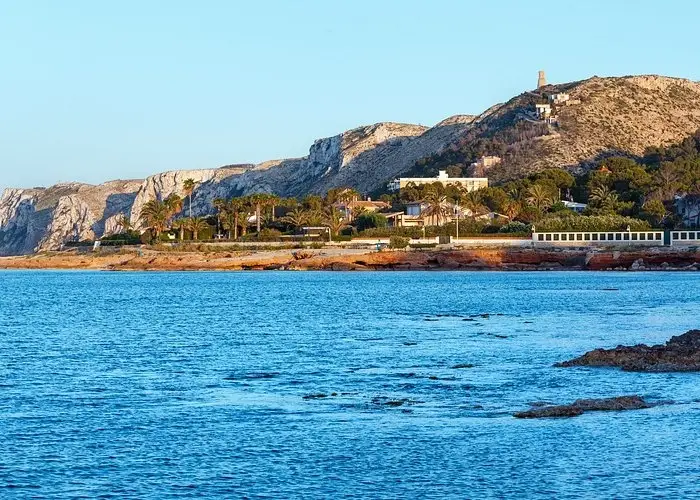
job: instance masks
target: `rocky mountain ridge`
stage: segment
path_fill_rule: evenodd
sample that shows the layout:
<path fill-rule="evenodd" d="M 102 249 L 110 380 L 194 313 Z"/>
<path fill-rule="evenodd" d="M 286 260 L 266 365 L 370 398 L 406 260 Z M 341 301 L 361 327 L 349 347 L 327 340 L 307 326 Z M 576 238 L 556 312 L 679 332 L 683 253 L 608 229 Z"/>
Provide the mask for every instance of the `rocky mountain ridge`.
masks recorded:
<path fill-rule="evenodd" d="M 640 155 L 646 147 L 665 145 L 682 140 L 700 127 L 700 82 L 651 75 L 613 78 L 593 78 L 577 82 L 548 86 L 521 94 L 504 103 L 493 106 L 478 116 L 455 115 L 431 127 L 387 122 L 361 127 L 333 136 L 315 141 L 306 157 L 268 161 L 256 165 L 242 164 L 210 169 L 162 172 L 138 181 L 114 181 L 96 186 L 75 183 L 61 184 L 49 188 L 7 189 L 0 198 L 0 255 L 22 254 L 59 248 L 66 241 L 95 238 L 118 231 L 117 217 L 128 214 L 137 227 L 142 206 L 152 198 L 164 198 L 173 193 L 184 195 L 184 179 L 191 178 L 198 182 L 192 201 L 193 215 L 209 214 L 213 199 L 264 192 L 287 196 L 301 196 L 312 193 L 322 194 L 332 187 L 350 185 L 365 193 L 381 188 L 388 180 L 410 170 L 418 160 L 449 155 L 468 166 L 476 152 L 503 155 L 503 162 L 488 171 L 491 181 L 507 180 L 546 168 L 583 169 L 605 155 Z M 577 105 L 558 107 L 555 123 L 546 125 L 534 116 L 535 104 L 545 102 L 548 95 L 566 92 Z"/>

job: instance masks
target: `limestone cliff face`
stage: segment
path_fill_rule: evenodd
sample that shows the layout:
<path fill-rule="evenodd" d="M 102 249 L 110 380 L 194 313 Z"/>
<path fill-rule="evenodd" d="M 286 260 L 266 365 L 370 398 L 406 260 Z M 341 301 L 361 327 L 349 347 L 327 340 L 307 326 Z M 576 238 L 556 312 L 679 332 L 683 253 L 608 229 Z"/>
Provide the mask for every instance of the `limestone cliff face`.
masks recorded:
<path fill-rule="evenodd" d="M 421 126 L 393 123 L 382 123 L 359 128 L 334 136 L 315 141 L 310 148 L 308 156 L 292 159 L 273 160 L 256 165 L 246 165 L 217 169 L 168 172 L 149 177 L 139 191 L 132 212 L 132 221 L 137 221 L 143 204 L 154 198 L 163 199 L 173 193 L 184 196 L 184 181 L 189 177 L 198 183 L 192 198 L 192 213 L 197 216 L 211 213 L 212 201 L 218 197 L 227 198 L 260 192 L 277 194 L 281 196 L 301 196 L 311 193 L 323 194 L 330 188 L 345 185 L 351 185 L 366 193 L 384 184 L 387 180 L 410 167 L 417 159 L 447 146 L 471 120 L 471 117 L 460 117 L 452 123 L 430 129 Z M 189 201 L 186 199 L 184 213 L 189 214 Z"/>
<path fill-rule="evenodd" d="M 93 239 L 117 230 L 116 221 L 120 214 L 128 215 L 134 200 L 139 183 L 135 181 L 114 181 L 97 186 L 76 183 L 60 184 L 47 189 L 7 189 L 0 198 L 0 255 L 11 255 L 31 253 L 36 251 L 57 249 L 66 242 Z"/>

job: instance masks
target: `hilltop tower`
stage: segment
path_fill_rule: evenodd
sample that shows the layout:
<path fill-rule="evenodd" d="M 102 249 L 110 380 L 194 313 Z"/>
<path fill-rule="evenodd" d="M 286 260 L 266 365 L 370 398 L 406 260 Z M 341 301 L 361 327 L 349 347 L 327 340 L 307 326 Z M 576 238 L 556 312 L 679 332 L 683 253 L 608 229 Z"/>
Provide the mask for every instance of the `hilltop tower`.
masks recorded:
<path fill-rule="evenodd" d="M 537 87 L 538 89 L 545 86 L 546 84 L 545 70 L 540 70 L 538 73 L 538 82 Z"/>

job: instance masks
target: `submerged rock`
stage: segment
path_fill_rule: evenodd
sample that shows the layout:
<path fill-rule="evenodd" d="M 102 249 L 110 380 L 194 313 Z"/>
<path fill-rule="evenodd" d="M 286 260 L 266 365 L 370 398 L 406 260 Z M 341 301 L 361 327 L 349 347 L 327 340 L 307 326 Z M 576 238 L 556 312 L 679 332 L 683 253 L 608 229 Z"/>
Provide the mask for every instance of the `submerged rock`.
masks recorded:
<path fill-rule="evenodd" d="M 520 412 L 515 413 L 513 417 L 520 418 L 540 418 L 563 417 L 572 417 L 577 416 L 589 411 L 619 411 L 650 408 L 652 406 L 641 397 L 636 395 L 625 396 L 597 399 L 579 399 L 568 405 L 543 406 Z"/>
<path fill-rule="evenodd" d="M 320 399 L 328 397 L 327 394 L 323 393 L 319 393 L 315 394 L 311 394 L 305 395 L 301 398 L 305 400 Z"/>
<path fill-rule="evenodd" d="M 666 344 L 649 346 L 644 344 L 633 346 L 621 346 L 611 349 L 598 349 L 590 351 L 579 357 L 565 362 L 554 364 L 558 367 L 586 366 L 597 367 L 617 367 L 626 371 L 649 372 L 671 372 L 700 371 L 700 330 L 691 330 L 682 335 L 672 337 Z"/>

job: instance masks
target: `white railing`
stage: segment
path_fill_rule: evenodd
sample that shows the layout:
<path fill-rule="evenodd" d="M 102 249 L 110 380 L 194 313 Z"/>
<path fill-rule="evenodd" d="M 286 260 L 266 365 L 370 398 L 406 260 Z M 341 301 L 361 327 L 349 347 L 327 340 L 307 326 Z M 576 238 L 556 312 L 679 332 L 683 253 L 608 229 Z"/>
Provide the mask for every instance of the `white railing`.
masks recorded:
<path fill-rule="evenodd" d="M 700 229 L 696 230 L 677 230 L 671 231 L 671 245 L 700 245 Z"/>
<path fill-rule="evenodd" d="M 577 246 L 604 245 L 645 245 L 660 246 L 664 244 L 663 231 L 622 231 L 578 232 L 571 231 L 565 232 L 537 232 L 532 234 L 532 240 L 534 244 Z"/>

